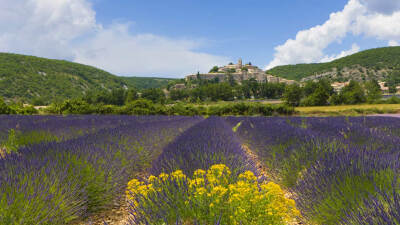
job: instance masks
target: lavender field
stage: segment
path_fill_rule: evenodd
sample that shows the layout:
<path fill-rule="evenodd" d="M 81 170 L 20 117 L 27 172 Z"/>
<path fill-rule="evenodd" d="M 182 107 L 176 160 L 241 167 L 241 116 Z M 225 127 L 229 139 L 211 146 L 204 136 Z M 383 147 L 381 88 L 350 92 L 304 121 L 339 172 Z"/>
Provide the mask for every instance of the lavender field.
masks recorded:
<path fill-rule="evenodd" d="M 387 117 L 338 117 L 316 118 L 286 117 L 212 117 L 148 116 L 0 116 L 0 224 L 82 224 L 86 223 L 115 224 L 263 224 L 267 221 L 271 224 L 384 224 L 395 225 L 400 224 L 400 190 L 399 181 L 400 119 Z M 232 209 L 222 205 L 218 208 L 206 199 L 192 201 L 190 191 L 199 174 L 204 174 L 206 188 L 211 179 L 209 168 L 224 168 L 225 176 L 217 176 L 218 181 L 211 191 L 219 190 L 216 195 L 234 204 L 224 193 L 236 184 L 247 185 L 241 182 L 245 174 L 252 185 L 242 189 L 243 197 L 253 187 L 262 190 L 267 182 L 278 191 L 278 184 L 285 194 L 273 204 L 264 204 L 273 208 L 282 201 L 293 202 L 300 213 L 290 220 L 283 215 L 281 220 L 275 215 L 281 215 L 284 209 L 250 212 L 254 205 L 240 211 L 234 211 L 236 220 L 229 215 Z M 168 173 L 180 178 L 179 183 L 174 177 L 167 190 L 148 197 L 151 186 L 149 181 L 166 177 Z M 147 199 L 137 197 L 125 207 L 127 185 L 132 184 L 132 180 L 143 183 L 134 187 L 143 188 Z M 120 221 L 103 219 L 97 220 L 106 212 L 119 207 L 128 212 Z M 222 179 L 226 179 L 226 191 L 222 183 Z M 260 192 L 257 198 L 267 196 Z M 235 208 L 245 207 L 238 204 Z M 249 203 L 254 199 L 245 199 Z M 158 184 L 165 184 L 165 179 Z M 271 215 L 268 219 L 263 214 Z M 200 213 L 194 209 L 202 209 Z"/>

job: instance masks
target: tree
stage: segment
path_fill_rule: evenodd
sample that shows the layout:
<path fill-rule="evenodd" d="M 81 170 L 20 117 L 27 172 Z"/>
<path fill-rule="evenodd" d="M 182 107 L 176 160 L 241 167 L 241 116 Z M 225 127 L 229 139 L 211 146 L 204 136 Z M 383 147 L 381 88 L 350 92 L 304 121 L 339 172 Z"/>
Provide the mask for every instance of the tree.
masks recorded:
<path fill-rule="evenodd" d="M 37 106 L 43 106 L 47 105 L 45 99 L 43 98 L 37 97 L 32 100 L 32 105 Z"/>
<path fill-rule="evenodd" d="M 395 72 L 390 73 L 386 81 L 386 84 L 389 89 L 389 93 L 391 93 L 393 94 L 397 92 L 396 86 L 400 84 L 400 73 L 399 71 L 395 71 Z"/>
<path fill-rule="evenodd" d="M 166 99 L 165 95 L 162 89 L 158 88 L 150 88 L 152 89 L 147 89 L 142 92 L 142 98 L 150 100 L 155 103 L 164 103 Z"/>
<path fill-rule="evenodd" d="M 219 84 L 217 86 L 218 99 L 225 101 L 233 101 L 234 99 L 233 91 L 232 87 L 229 84 L 223 83 Z"/>
<path fill-rule="evenodd" d="M 179 100 L 183 100 L 189 97 L 189 94 L 187 90 L 183 89 L 184 90 L 171 90 L 170 93 L 170 98 L 175 101 Z"/>
<path fill-rule="evenodd" d="M 256 98 L 260 97 L 260 91 L 259 83 L 253 78 L 251 78 L 251 79 L 243 81 L 242 84 L 242 88 L 245 98 L 250 99 L 253 95 L 255 99 Z"/>
<path fill-rule="evenodd" d="M 284 99 L 286 104 L 292 106 L 299 106 L 302 96 L 302 89 L 299 85 L 295 84 L 290 85 L 286 86 L 285 91 L 283 95 L 283 99 Z"/>
<path fill-rule="evenodd" d="M 313 81 L 314 80 L 311 80 L 307 81 L 303 88 L 304 94 L 305 96 L 309 96 L 313 94 L 314 92 L 318 87 L 318 83 Z"/>
<path fill-rule="evenodd" d="M 328 104 L 328 100 L 330 97 L 329 93 L 328 92 L 322 85 L 318 85 L 318 86 L 314 92 L 303 100 L 302 104 L 308 106 L 324 106 Z"/>
<path fill-rule="evenodd" d="M 396 85 L 393 84 L 388 86 L 389 90 L 389 93 L 393 94 L 397 93 L 397 89 Z"/>
<path fill-rule="evenodd" d="M 125 102 L 130 102 L 138 99 L 138 93 L 136 89 L 128 89 L 127 93 L 126 94 Z"/>
<path fill-rule="evenodd" d="M 275 83 L 263 82 L 265 83 L 258 84 L 259 97 L 270 99 L 279 99 L 283 97 L 283 94 L 285 90 L 286 84 L 284 83 Z"/>
<path fill-rule="evenodd" d="M 232 88 L 233 87 L 237 84 L 236 83 L 235 79 L 234 79 L 232 74 L 230 73 L 226 74 L 228 75 L 228 82 Z"/>
<path fill-rule="evenodd" d="M 71 100 L 67 100 L 63 102 L 58 110 L 59 110 L 59 113 L 68 114 L 90 114 L 94 112 L 95 111 L 93 107 L 85 101 L 80 99 L 73 99 Z"/>
<path fill-rule="evenodd" d="M 246 81 L 243 81 L 242 85 L 240 87 L 240 92 L 243 96 L 246 99 L 250 99 L 252 95 L 251 89 L 250 89 L 249 85 L 246 84 Z"/>
<path fill-rule="evenodd" d="M 214 66 L 209 72 L 210 73 L 217 73 L 219 71 L 219 67 L 218 66 Z"/>
<path fill-rule="evenodd" d="M 379 84 L 375 79 L 373 80 L 368 81 L 365 83 L 366 97 L 368 102 L 372 103 L 376 101 L 376 100 L 380 100 L 382 97 L 382 92 Z"/>
<path fill-rule="evenodd" d="M 331 87 L 331 82 L 327 79 L 321 79 L 316 82 L 314 81 L 307 81 L 303 89 L 304 90 L 304 94 L 305 96 L 309 96 L 313 94 L 318 88 L 323 88 L 326 93 L 328 93 L 328 95 L 332 95 L 334 92 L 334 90 L 332 86 Z"/>
<path fill-rule="evenodd" d="M 349 84 L 343 88 L 340 94 L 344 104 L 356 104 L 365 103 L 366 101 L 366 97 L 363 89 L 359 83 L 353 80 L 351 80 Z"/>
<path fill-rule="evenodd" d="M 333 105 L 340 105 L 344 103 L 343 96 L 339 94 L 335 93 L 332 95 L 331 96 L 329 100 L 329 103 Z"/>
<path fill-rule="evenodd" d="M 124 89 L 120 88 L 118 89 L 114 89 L 111 91 L 108 104 L 121 106 L 124 105 L 126 97 L 126 91 Z"/>
<path fill-rule="evenodd" d="M 219 83 L 220 81 L 219 77 L 215 77 L 208 82 L 212 83 Z"/>
<path fill-rule="evenodd" d="M 6 103 L 4 102 L 3 98 L 0 97 L 0 114 L 10 114 L 10 109 Z"/>
<path fill-rule="evenodd" d="M 322 79 L 317 82 L 311 81 L 307 82 L 303 89 L 303 92 L 306 97 L 302 102 L 303 105 L 310 106 L 323 106 L 328 104 L 328 101 L 331 95 L 334 94 L 334 90 L 331 85 L 329 80 L 325 79 Z"/>

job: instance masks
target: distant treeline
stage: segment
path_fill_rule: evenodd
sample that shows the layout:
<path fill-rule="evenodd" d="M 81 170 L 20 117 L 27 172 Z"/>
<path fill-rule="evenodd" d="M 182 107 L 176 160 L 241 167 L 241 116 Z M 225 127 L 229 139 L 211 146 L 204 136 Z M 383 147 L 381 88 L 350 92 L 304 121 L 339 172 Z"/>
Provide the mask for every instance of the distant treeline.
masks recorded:
<path fill-rule="evenodd" d="M 25 106 L 21 103 L 6 104 L 2 98 L 0 96 L 0 114 L 10 114 L 27 115 L 31 115 L 39 113 L 39 111 L 32 106 L 31 105 Z"/>
<path fill-rule="evenodd" d="M 251 99 L 280 99 L 283 95 L 286 85 L 282 83 L 269 83 L 267 82 L 261 83 L 253 79 L 246 80 L 239 84 L 233 80 L 226 82 L 220 82 L 216 79 L 212 80 L 202 80 L 195 82 L 191 81 L 185 85 L 191 88 L 181 89 L 170 89 L 170 99 L 174 101 L 199 102 L 210 101 L 227 101 Z"/>
<path fill-rule="evenodd" d="M 373 79 L 365 82 L 359 82 L 352 80 L 340 90 L 334 90 L 329 79 L 321 79 L 317 81 L 309 81 L 301 85 L 297 84 L 288 85 L 283 83 L 270 83 L 266 82 L 262 83 L 258 82 L 254 79 L 247 80 L 239 84 L 232 80 L 225 82 L 221 82 L 217 79 L 211 80 L 198 80 L 185 82 L 185 86 L 190 88 L 175 90 L 171 89 L 169 95 L 169 100 L 176 101 L 193 102 L 217 101 L 221 100 L 225 101 L 255 99 L 283 99 L 287 105 L 294 106 L 315 106 L 338 105 L 345 105 L 369 103 L 389 103 L 391 104 L 400 103 L 400 99 L 396 98 L 392 98 L 387 100 L 382 100 L 382 91 L 380 86 L 377 81 Z M 387 83 L 391 92 L 396 92 L 395 86 L 400 84 L 400 75 L 397 80 L 396 77 L 390 77 Z"/>
<path fill-rule="evenodd" d="M 283 98 L 286 104 L 292 106 L 316 106 L 339 105 L 350 105 L 367 103 L 374 104 L 400 104 L 400 98 L 394 97 L 387 99 L 382 99 L 382 91 L 380 86 L 376 80 L 372 80 L 362 83 L 352 80 L 339 91 L 335 91 L 331 85 L 329 80 L 322 79 L 317 82 L 309 81 L 304 85 L 300 86 L 296 84 L 286 86 L 283 96 Z"/>
<path fill-rule="evenodd" d="M 198 115 L 209 116 L 213 115 L 220 116 L 237 116 L 241 115 L 256 116 L 291 115 L 295 112 L 294 108 L 286 105 L 276 105 L 257 103 L 240 102 L 238 103 L 227 103 L 208 106 L 189 104 L 179 103 L 167 105 L 166 104 L 154 103 L 152 101 L 144 99 L 135 100 L 127 103 L 121 106 L 113 105 L 104 105 L 100 104 L 96 105 L 87 103 L 83 100 L 76 99 L 74 100 L 68 100 L 62 103 L 50 105 L 46 110 L 47 113 L 54 114 L 102 114 L 106 115 L 110 114 L 125 115 L 174 115 L 191 116 Z"/>
<path fill-rule="evenodd" d="M 302 85 L 294 84 L 288 85 L 281 83 L 261 83 L 251 78 L 239 84 L 232 80 L 221 82 L 217 80 L 200 80 L 192 83 L 188 82 L 184 83 L 184 88 L 175 89 L 173 83 L 169 85 L 169 91 L 159 88 L 152 88 L 139 91 L 133 88 L 128 89 L 120 88 L 100 91 L 96 90 L 88 92 L 81 98 L 74 98 L 50 104 L 42 113 L 59 114 L 116 114 L 139 115 L 225 115 L 261 115 L 265 116 L 278 115 L 289 115 L 294 113 L 293 107 L 302 106 L 348 105 L 369 103 L 374 104 L 386 103 L 393 104 L 400 104 L 400 98 L 394 97 L 383 100 L 380 86 L 376 80 L 372 80 L 364 82 L 351 81 L 339 91 L 335 91 L 329 80 L 309 81 Z M 0 108 L 0 114 L 35 114 L 39 112 L 33 107 L 20 104 L 7 104 L 1 101 Z M 284 99 L 284 105 L 274 105 L 246 102 L 251 99 Z M 34 105 L 40 105 L 44 102 L 34 102 Z"/>

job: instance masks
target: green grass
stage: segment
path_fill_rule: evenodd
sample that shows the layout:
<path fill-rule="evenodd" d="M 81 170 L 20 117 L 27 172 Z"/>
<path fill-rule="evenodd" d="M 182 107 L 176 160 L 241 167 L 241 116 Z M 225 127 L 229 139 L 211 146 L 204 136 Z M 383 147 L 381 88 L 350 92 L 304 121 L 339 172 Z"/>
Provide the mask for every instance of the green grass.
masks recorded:
<path fill-rule="evenodd" d="M 352 116 L 374 114 L 395 114 L 400 113 L 400 104 L 366 104 L 364 105 L 351 105 L 329 106 L 303 107 L 299 107 L 295 108 L 298 114 L 305 116 L 336 116 L 347 115 Z"/>
<path fill-rule="evenodd" d="M 9 131 L 7 140 L 3 143 L 2 144 L 8 153 L 13 152 L 17 152 L 18 148 L 29 145 L 36 144 L 44 142 L 58 141 L 59 139 L 57 136 L 53 135 L 49 132 L 45 131 L 39 131 L 41 130 L 36 131 L 22 132 L 16 131 L 13 129 L 9 130 Z"/>

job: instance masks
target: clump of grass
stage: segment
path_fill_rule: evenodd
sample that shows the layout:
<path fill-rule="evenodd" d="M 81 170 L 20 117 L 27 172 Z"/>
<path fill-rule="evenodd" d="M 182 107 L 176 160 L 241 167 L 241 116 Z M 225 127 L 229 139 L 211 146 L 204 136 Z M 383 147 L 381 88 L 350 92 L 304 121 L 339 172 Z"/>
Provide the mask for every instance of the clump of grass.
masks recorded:
<path fill-rule="evenodd" d="M 20 147 L 41 143 L 54 141 L 58 141 L 59 139 L 57 136 L 53 135 L 49 132 L 45 131 L 32 131 L 22 132 L 14 129 L 10 129 L 8 133 L 8 137 L 4 144 L 4 148 L 6 149 L 7 153 L 15 152 L 16 153 Z"/>

